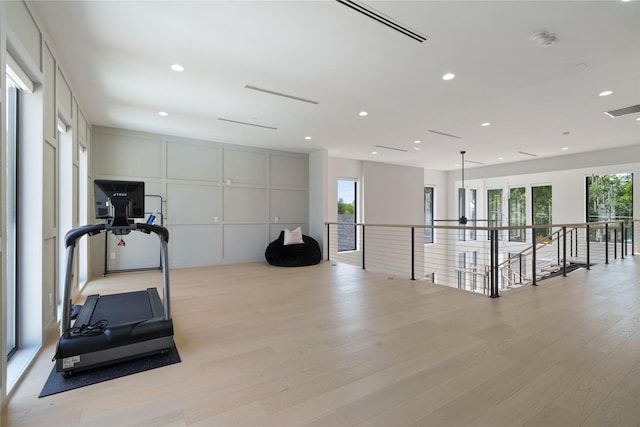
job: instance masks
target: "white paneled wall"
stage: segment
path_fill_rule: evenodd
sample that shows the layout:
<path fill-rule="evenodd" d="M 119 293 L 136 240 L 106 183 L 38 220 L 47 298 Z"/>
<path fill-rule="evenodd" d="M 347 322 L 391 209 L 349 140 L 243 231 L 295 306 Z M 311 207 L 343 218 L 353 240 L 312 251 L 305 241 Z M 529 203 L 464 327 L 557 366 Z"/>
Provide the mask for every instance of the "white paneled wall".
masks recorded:
<path fill-rule="evenodd" d="M 103 176 L 124 177 L 128 179 L 145 178 L 161 179 L 162 173 L 162 140 L 158 138 L 139 136 L 114 132 L 98 132 L 98 143 L 95 149 L 94 168 L 94 174 Z"/>
<path fill-rule="evenodd" d="M 41 71 L 41 52 L 42 46 L 41 42 L 42 36 L 40 30 L 28 10 L 22 2 L 16 1 L 5 2 L 6 23 L 8 24 L 7 33 L 7 49 L 12 56 L 25 68 L 31 72 L 36 71 Z"/>
<path fill-rule="evenodd" d="M 97 127 L 94 131 L 94 163 L 97 173 L 93 178 L 144 180 L 147 194 L 158 194 L 164 198 L 164 224 L 170 231 L 169 252 L 170 266 L 176 268 L 264 260 L 264 252 L 269 242 L 277 237 L 282 229 L 300 226 L 306 234 L 308 227 L 308 156 L 304 154 L 281 152 L 213 142 L 191 140 L 124 130 Z M 155 259 L 145 258 L 143 254 L 154 253 L 151 247 L 125 237 L 126 251 L 110 245 L 107 257 L 108 264 L 119 269 L 142 268 Z M 93 266 L 100 266 L 101 260 L 96 259 Z M 133 244 L 138 249 L 128 250 Z M 105 257 L 103 252 L 96 257 Z"/>
<path fill-rule="evenodd" d="M 182 144 L 173 142 L 167 142 L 167 179 L 208 181 L 213 183 L 218 182 L 219 169 L 218 165 L 219 151 L 219 147 L 212 147 L 197 145 Z"/>
<path fill-rule="evenodd" d="M 228 223 L 255 223 L 266 222 L 267 216 L 267 192 L 265 188 L 255 188 L 235 187 L 230 185 L 223 187 L 223 220 Z"/>
<path fill-rule="evenodd" d="M 225 148 L 223 159 L 223 174 L 225 183 L 265 185 L 267 181 L 268 156 L 266 152 L 247 151 L 235 148 Z"/>

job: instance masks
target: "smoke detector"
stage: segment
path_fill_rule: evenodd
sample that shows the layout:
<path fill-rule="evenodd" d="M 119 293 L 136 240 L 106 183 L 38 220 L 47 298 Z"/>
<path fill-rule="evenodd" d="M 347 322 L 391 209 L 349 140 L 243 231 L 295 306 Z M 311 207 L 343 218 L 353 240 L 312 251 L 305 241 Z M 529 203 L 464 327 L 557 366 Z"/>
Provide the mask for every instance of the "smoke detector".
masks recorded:
<path fill-rule="evenodd" d="M 530 40 L 535 41 L 542 47 L 547 47 L 553 45 L 557 40 L 556 36 L 544 31 L 534 33 L 530 36 Z"/>

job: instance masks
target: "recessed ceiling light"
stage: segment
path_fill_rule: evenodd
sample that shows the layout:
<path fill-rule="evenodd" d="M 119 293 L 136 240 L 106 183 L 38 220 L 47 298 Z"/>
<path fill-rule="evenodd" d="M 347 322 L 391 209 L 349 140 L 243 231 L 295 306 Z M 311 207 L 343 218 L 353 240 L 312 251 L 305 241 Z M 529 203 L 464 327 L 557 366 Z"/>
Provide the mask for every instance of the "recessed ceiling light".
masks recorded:
<path fill-rule="evenodd" d="M 157 113 L 161 116 L 165 117 L 168 116 L 168 113 L 163 111 L 159 111 L 161 112 Z"/>
<path fill-rule="evenodd" d="M 501 160 L 505 159 L 503 158 L 505 157 L 499 157 L 496 159 Z"/>
<path fill-rule="evenodd" d="M 173 71 L 180 72 L 184 71 L 184 67 L 178 64 L 172 64 L 170 67 Z"/>
<path fill-rule="evenodd" d="M 368 112 L 364 111 L 362 111 L 358 114 L 361 116 L 367 116 L 368 114 Z"/>
<path fill-rule="evenodd" d="M 372 151 L 371 154 L 376 155 L 379 153 L 376 151 Z"/>
<path fill-rule="evenodd" d="M 413 147 L 415 151 L 420 151 L 422 150 L 418 147 Z"/>
<path fill-rule="evenodd" d="M 483 123 L 480 125 L 484 127 L 490 126 L 491 123 L 487 122 Z"/>
<path fill-rule="evenodd" d="M 311 137 L 309 136 L 305 136 L 305 140 L 311 140 Z"/>
<path fill-rule="evenodd" d="M 455 78 L 455 74 L 451 73 L 447 73 L 442 76 L 443 81 L 444 80 L 451 80 Z"/>
<path fill-rule="evenodd" d="M 565 151 L 569 149 L 569 147 L 562 147 L 561 150 Z"/>
<path fill-rule="evenodd" d="M 422 142 L 420 140 L 416 140 L 415 139 L 414 144 L 419 144 Z"/>
<path fill-rule="evenodd" d="M 602 96 L 600 97 L 611 95 L 613 92 L 609 90 L 605 91 L 604 91 L 600 93 L 599 92 L 599 96 Z"/>
<path fill-rule="evenodd" d="M 640 117 L 639 117 L 635 120 L 640 121 Z"/>

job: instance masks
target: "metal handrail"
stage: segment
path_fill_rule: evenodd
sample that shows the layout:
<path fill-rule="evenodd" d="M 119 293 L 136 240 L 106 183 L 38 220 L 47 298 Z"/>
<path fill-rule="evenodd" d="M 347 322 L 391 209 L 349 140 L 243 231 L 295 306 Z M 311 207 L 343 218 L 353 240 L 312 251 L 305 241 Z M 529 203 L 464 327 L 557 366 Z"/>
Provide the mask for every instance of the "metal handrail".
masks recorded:
<path fill-rule="evenodd" d="M 632 220 L 558 224 L 544 224 L 517 226 L 492 226 L 462 225 L 386 224 L 353 222 L 349 223 L 326 221 L 327 261 L 332 255 L 329 238 L 331 225 L 340 226 L 360 227 L 358 254 L 355 258 L 352 257 L 345 262 L 358 263 L 358 258 L 365 270 L 365 248 L 374 251 L 374 258 L 380 259 L 379 254 L 388 249 L 376 241 L 374 236 L 373 245 L 365 244 L 365 229 L 386 228 L 393 228 L 410 230 L 411 241 L 406 244 L 406 252 L 404 252 L 404 243 L 396 244 L 397 252 L 389 252 L 389 254 L 397 254 L 403 261 L 397 262 L 391 257 L 389 263 L 383 264 L 382 268 L 397 272 L 409 268 L 406 263 L 410 264 L 410 278 L 415 281 L 415 246 L 423 244 L 416 241 L 415 229 L 450 230 L 474 230 L 487 231 L 489 247 L 479 245 L 490 265 L 478 263 L 475 268 L 484 269 L 485 273 L 473 273 L 482 275 L 488 279 L 490 297 L 494 298 L 499 296 L 498 291 L 504 284 L 517 279 L 526 284 L 536 285 L 537 274 L 536 253 L 539 248 L 543 248 L 557 242 L 558 246 L 557 265 L 561 265 L 563 276 L 567 273 L 567 256 L 573 257 L 575 243 L 575 254 L 578 254 L 579 230 L 585 230 L 587 244 L 583 253 L 587 260 L 587 271 L 590 265 L 590 246 L 593 242 L 590 237 L 594 230 L 605 229 L 604 256 L 605 263 L 609 263 L 609 242 L 612 229 L 615 240 L 613 244 L 613 257 L 617 258 L 617 245 L 620 241 L 620 254 L 622 259 L 628 251 L 629 240 L 627 236 L 631 235 L 632 256 L 635 250 L 634 227 L 639 220 Z M 557 230 L 551 233 L 549 242 L 539 243 L 532 243 L 524 249 L 520 250 L 516 256 L 510 257 L 498 263 L 501 257 L 499 247 L 503 239 L 498 231 L 509 230 L 531 230 L 531 237 L 535 236 L 534 230 L 541 228 Z M 533 255 L 529 261 L 532 272 L 530 281 L 527 275 L 512 268 L 513 260 L 525 254 L 529 254 Z M 442 270 L 445 280 L 455 271 L 459 273 L 471 273 L 466 267 L 454 267 L 450 262 L 450 268 Z M 427 256 L 431 243 L 425 243 L 423 256 Z M 504 270 L 507 266 L 514 277 L 506 277 Z M 444 246 L 434 246 L 436 252 L 432 252 L 438 257 L 438 251 Z M 469 241 L 482 242 L 482 238 Z M 567 247 L 568 242 L 571 246 L 568 254 Z M 596 255 L 601 257 L 602 253 L 598 251 Z M 618 230 L 622 238 L 618 240 Z M 340 252 L 332 252 L 337 256 Z M 435 278 L 435 271 L 431 275 Z M 449 235 L 457 233 L 446 233 Z M 376 267 L 380 268 L 380 263 Z"/>
<path fill-rule="evenodd" d="M 414 224 L 394 224 L 372 223 L 353 223 L 341 222 L 325 221 L 324 225 L 336 225 L 355 226 L 376 227 L 399 228 L 418 228 L 429 229 L 482 230 L 486 231 L 493 230 L 510 230 L 529 229 L 562 227 L 575 228 L 598 227 L 603 228 L 608 224 L 613 224 L 615 228 L 619 228 L 621 222 L 631 223 L 640 222 L 640 218 L 635 220 L 624 220 L 597 222 L 577 223 L 555 224 L 544 224 L 513 226 L 471 226 L 467 225 L 461 226 L 434 225 Z"/>

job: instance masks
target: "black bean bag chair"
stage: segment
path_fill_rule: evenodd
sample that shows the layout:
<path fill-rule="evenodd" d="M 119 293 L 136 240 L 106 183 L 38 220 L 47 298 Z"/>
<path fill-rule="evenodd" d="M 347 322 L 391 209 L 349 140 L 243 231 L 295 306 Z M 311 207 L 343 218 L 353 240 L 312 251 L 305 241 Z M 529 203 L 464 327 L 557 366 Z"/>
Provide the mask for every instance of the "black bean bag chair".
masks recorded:
<path fill-rule="evenodd" d="M 300 244 L 296 244 L 284 245 L 284 229 L 277 239 L 270 243 L 265 250 L 265 258 L 269 264 L 277 266 L 289 267 L 306 266 L 318 264 L 322 258 L 322 254 L 318 242 L 310 236 L 302 235 L 304 243 Z"/>

